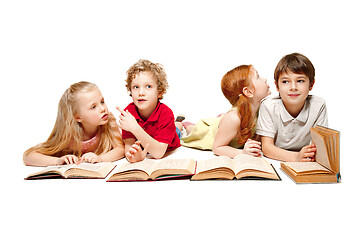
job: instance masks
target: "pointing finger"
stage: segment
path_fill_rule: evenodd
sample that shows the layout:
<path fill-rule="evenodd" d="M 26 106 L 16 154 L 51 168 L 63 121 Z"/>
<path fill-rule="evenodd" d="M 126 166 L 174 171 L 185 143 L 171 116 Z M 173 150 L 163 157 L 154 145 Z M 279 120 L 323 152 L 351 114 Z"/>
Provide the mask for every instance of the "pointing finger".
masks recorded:
<path fill-rule="evenodd" d="M 123 109 L 118 106 L 115 108 L 119 111 L 121 111 L 119 112 L 123 115 L 127 113 L 123 110 Z"/>

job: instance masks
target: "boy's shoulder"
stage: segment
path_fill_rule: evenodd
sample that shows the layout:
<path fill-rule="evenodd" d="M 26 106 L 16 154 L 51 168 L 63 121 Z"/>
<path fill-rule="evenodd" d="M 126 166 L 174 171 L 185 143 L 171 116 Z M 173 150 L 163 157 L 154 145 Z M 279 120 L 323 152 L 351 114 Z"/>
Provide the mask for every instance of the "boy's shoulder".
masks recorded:
<path fill-rule="evenodd" d="M 149 121 L 157 121 L 161 119 L 165 119 L 174 118 L 174 116 L 173 112 L 166 104 L 159 102 L 156 108 L 148 120 Z"/>
<path fill-rule="evenodd" d="M 170 114 L 173 115 L 173 112 L 170 107 L 169 107 L 165 104 L 159 101 L 157 106 L 155 110 L 153 111 L 158 113 L 156 114 L 160 116 L 158 117 L 162 117 L 165 114 L 166 115 Z"/>
<path fill-rule="evenodd" d="M 325 100 L 322 98 L 318 96 L 314 95 L 309 95 L 307 99 L 307 101 L 311 104 L 316 104 L 323 105 L 325 104 Z"/>
<path fill-rule="evenodd" d="M 171 108 L 164 103 L 160 102 L 159 101 L 160 108 L 167 111 L 171 111 L 172 112 Z"/>

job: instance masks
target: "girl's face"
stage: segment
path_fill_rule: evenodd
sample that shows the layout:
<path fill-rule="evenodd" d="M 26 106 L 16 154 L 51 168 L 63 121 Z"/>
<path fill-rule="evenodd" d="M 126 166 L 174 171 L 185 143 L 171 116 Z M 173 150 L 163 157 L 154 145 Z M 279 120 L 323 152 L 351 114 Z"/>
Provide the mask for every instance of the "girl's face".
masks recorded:
<path fill-rule="evenodd" d="M 92 129 L 96 128 L 101 125 L 105 125 L 108 121 L 108 109 L 100 90 L 96 88 L 86 92 L 82 92 L 78 93 L 78 98 L 77 102 L 78 106 L 78 112 L 75 116 L 76 120 L 81 123 L 85 131 L 88 129 Z"/>
<path fill-rule="evenodd" d="M 258 72 L 253 68 L 251 68 L 251 78 L 252 84 L 254 88 L 254 100 L 260 101 L 267 96 L 269 96 L 271 93 L 269 86 L 267 83 L 267 80 L 264 78 L 259 76 Z"/>

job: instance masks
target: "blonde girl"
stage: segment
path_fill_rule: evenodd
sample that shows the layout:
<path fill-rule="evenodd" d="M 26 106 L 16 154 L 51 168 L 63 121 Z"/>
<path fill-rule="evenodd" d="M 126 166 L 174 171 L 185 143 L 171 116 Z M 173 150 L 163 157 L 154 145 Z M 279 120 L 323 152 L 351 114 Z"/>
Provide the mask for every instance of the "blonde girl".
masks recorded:
<path fill-rule="evenodd" d="M 83 81 L 74 84 L 69 87 L 62 96 L 59 102 L 57 118 L 53 129 L 47 141 L 39 144 L 27 150 L 24 154 L 23 160 L 26 165 L 39 166 L 70 164 L 78 164 L 82 162 L 94 163 L 99 162 L 114 161 L 124 157 L 124 146 L 120 132 L 117 126 L 115 117 L 109 112 L 99 88 L 93 83 Z"/>
<path fill-rule="evenodd" d="M 227 156 L 232 158 L 240 154 L 248 154 L 254 156 L 261 156 L 261 150 L 260 142 L 251 139 L 254 135 L 256 123 L 256 114 L 259 108 L 261 100 L 270 94 L 269 88 L 266 79 L 260 77 L 255 68 L 251 65 L 241 65 L 227 72 L 222 79 L 221 84 L 221 88 L 224 95 L 232 105 L 231 110 L 217 118 L 203 119 L 195 125 L 189 125 L 184 122 L 184 126 L 189 133 L 188 137 L 182 138 L 184 146 L 208 150 L 212 150 L 216 155 Z"/>

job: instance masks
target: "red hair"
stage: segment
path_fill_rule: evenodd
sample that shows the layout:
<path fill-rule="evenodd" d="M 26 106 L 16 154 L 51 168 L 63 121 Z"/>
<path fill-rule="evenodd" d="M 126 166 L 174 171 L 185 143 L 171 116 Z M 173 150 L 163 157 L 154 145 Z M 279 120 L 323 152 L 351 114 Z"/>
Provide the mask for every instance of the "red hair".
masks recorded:
<path fill-rule="evenodd" d="M 237 107 L 239 116 L 241 120 L 240 127 L 240 136 L 238 142 L 240 144 L 245 144 L 248 138 L 250 138 L 252 133 L 251 130 L 255 125 L 255 120 L 253 116 L 251 107 L 249 102 L 243 94 L 243 88 L 246 87 L 252 86 L 251 78 L 250 77 L 251 73 L 252 65 L 241 65 L 227 72 L 223 77 L 221 83 L 221 88 L 224 95 L 232 105 Z"/>

